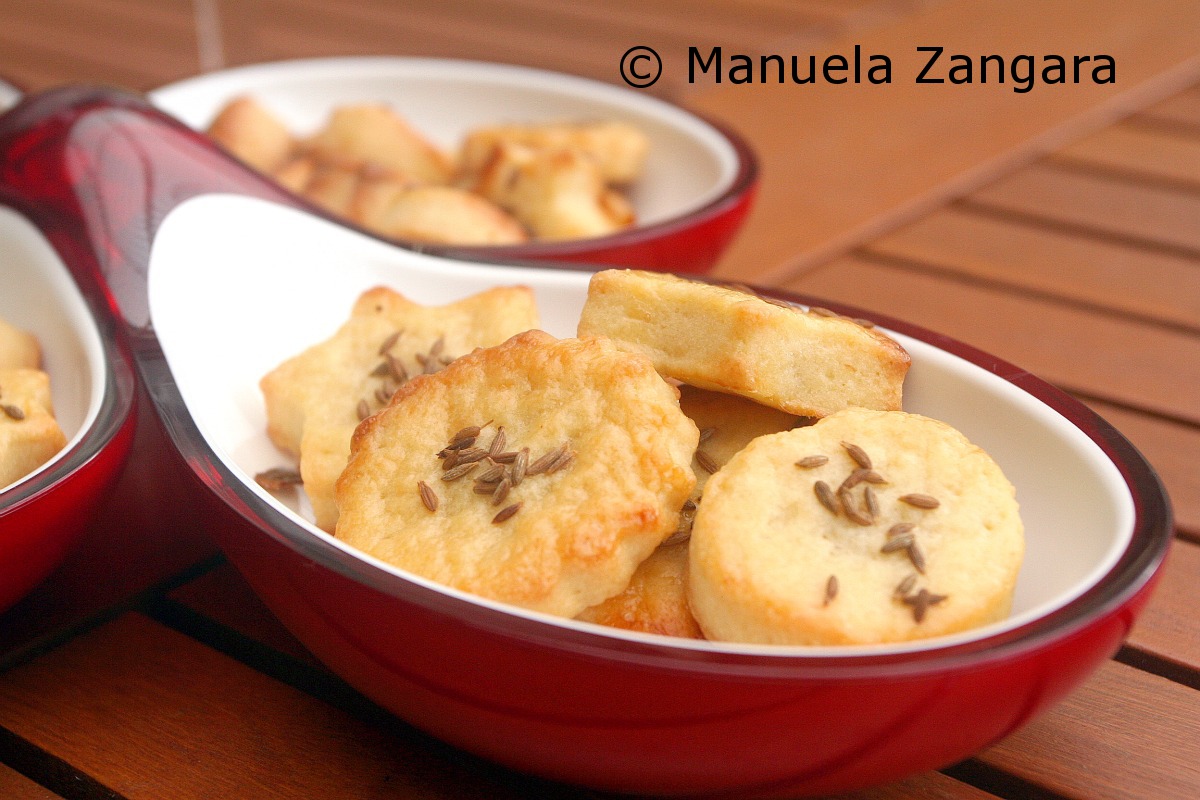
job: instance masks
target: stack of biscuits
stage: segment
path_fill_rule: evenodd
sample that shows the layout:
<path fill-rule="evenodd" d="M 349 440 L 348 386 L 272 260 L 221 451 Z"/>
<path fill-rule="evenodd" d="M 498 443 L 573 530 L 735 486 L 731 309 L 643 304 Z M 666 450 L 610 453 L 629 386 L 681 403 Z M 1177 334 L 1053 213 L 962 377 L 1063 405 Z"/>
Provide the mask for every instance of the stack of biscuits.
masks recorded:
<path fill-rule="evenodd" d="M 253 97 L 241 96 L 223 106 L 206 132 L 241 160 L 333 214 L 376 234 L 414 242 L 467 245 L 511 245 L 536 240 L 567 240 L 607 235 L 632 225 L 637 217 L 624 191 L 641 176 L 649 139 L 635 126 L 615 121 L 503 124 L 470 130 L 456 153 L 441 150 L 399 113 L 385 104 L 360 104 L 335 107 L 320 130 L 309 136 L 296 136 L 276 115 Z"/>
<path fill-rule="evenodd" d="M 593 275 L 575 339 L 557 339 L 539 330 L 531 298 L 524 289 L 495 290 L 441 309 L 416 306 L 384 289 L 366 293 L 342 332 L 286 362 L 263 379 L 271 437 L 299 459 L 304 489 L 322 498 L 317 522 L 351 545 L 401 569 L 473 594 L 584 622 L 669 636 L 770 644 L 837 645 L 898 642 L 959 632 L 1001 619 L 1010 609 L 1025 542 L 1013 488 L 989 456 L 943 422 L 903 411 L 902 387 L 911 359 L 898 342 L 864 321 L 777 301 L 746 289 L 633 270 L 604 270 Z"/>
<path fill-rule="evenodd" d="M 19 329 L 0 318 L 0 490 L 41 467 L 64 447 L 66 438 L 54 416 L 49 377 L 41 368 L 41 349 L 37 338 L 29 332 Z"/>

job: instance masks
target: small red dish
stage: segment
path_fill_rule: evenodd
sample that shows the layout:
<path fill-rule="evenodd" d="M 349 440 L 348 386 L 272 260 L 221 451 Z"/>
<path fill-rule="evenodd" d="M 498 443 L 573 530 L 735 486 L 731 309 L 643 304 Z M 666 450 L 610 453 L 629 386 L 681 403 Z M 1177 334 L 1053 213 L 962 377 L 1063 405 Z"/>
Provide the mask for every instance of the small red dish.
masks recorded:
<path fill-rule="evenodd" d="M 644 794 L 785 797 L 843 792 L 954 763 L 1009 734 L 1061 699 L 1116 651 L 1150 596 L 1171 540 L 1171 512 L 1163 488 L 1149 465 L 1119 433 L 1075 400 L 1014 366 L 911 324 L 876 318 L 914 357 L 905 396 L 910 409 L 948 421 L 991 452 L 1016 486 L 1026 524 L 1027 555 L 1010 619 L 965 634 L 894 646 L 832 648 L 746 646 L 628 633 L 537 614 L 449 590 L 355 552 L 258 487 L 252 477 L 270 455 L 253 383 L 307 325 L 343 312 L 345 299 L 381 281 L 426 302 L 490 285 L 519 282 L 534 287 L 550 333 L 569 334 L 587 286 L 586 271 L 468 262 L 413 253 L 296 209 L 294 199 L 226 157 L 200 136 L 128 96 L 68 89 L 29 100 L 0 120 L 0 182 L 41 212 L 38 223 L 96 268 L 172 441 L 222 513 L 209 520 L 218 543 L 278 617 L 324 664 L 380 705 L 448 742 L 519 770 L 598 789 Z M 261 303 L 265 285 L 278 302 Z"/>
<path fill-rule="evenodd" d="M 612 265 L 688 273 L 708 273 L 739 230 L 752 205 L 758 182 L 757 160 L 750 146 L 735 131 L 644 93 L 566 74 L 504 64 L 448 59 L 384 57 L 306 59 L 244 66 L 197 76 L 156 89 L 148 96 L 157 106 L 198 130 L 204 130 L 226 102 L 241 95 L 254 96 L 296 132 L 313 132 L 333 109 L 353 102 L 389 103 L 420 131 L 448 150 L 472 127 L 502 123 L 573 120 L 627 121 L 644 131 L 651 142 L 645 173 L 629 190 L 639 221 L 632 227 L 610 235 L 586 239 L 488 247 L 412 245 L 426 252 L 479 261 L 539 260 Z"/>
<path fill-rule="evenodd" d="M 55 415 L 68 440 L 66 446 L 46 464 L 8 486 L 0 486 L 0 611 L 10 606 L 41 581 L 64 559 L 117 477 L 129 451 L 133 434 L 134 378 L 131 357 L 117 342 L 116 326 L 108 314 L 104 294 L 91 276 L 73 276 L 71 243 L 56 235 L 43 218 L 21 214 L 23 204 L 4 187 L 0 187 L 0 240 L 3 244 L 5 289 L 0 294 L 0 317 L 37 337 L 42 348 L 42 368 L 50 376 Z M 19 91 L 0 99 L 0 107 L 19 101 Z"/>

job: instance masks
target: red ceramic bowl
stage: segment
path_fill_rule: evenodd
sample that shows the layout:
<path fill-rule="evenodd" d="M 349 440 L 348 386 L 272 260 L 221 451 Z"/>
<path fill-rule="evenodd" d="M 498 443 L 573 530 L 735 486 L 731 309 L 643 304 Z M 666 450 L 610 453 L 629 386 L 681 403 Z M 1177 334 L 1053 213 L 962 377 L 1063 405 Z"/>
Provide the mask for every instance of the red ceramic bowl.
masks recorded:
<path fill-rule="evenodd" d="M 120 471 L 132 441 L 134 382 L 132 362 L 115 340 L 115 325 L 103 307 L 105 300 L 94 283 L 75 281 L 66 263 L 71 257 L 71 247 L 15 209 L 19 204 L 0 186 L 0 241 L 3 253 L 4 290 L 0 291 L 0 318 L 37 336 L 42 350 L 42 367 L 50 376 L 55 415 L 68 440 L 64 449 L 39 469 L 6 486 L 0 484 L 0 611 L 10 606 L 42 580 L 63 560 Z"/>
<path fill-rule="evenodd" d="M 111 301 L 174 443 L 223 514 L 211 518 L 219 544 L 280 619 L 332 670 L 384 707 L 448 742 L 518 770 L 589 787 L 649 794 L 789 797 L 851 790 L 954 763 L 1017 729 L 1069 692 L 1117 650 L 1149 596 L 1171 539 L 1170 511 L 1163 489 L 1148 465 L 1119 433 L 1071 398 L 1015 367 L 952 340 L 898 321 L 879 318 L 914 357 L 905 396 L 909 409 L 945 419 L 991 452 L 1017 488 L 1027 532 L 1027 554 L 1010 619 L 967 634 L 895 646 L 841 648 L 744 646 L 629 633 L 545 616 L 449 590 L 366 557 L 313 527 L 298 507 L 289 507 L 259 488 L 250 476 L 280 458 L 265 440 L 257 377 L 299 346 L 321 337 L 365 287 L 386 282 L 423 302 L 437 302 L 491 285 L 519 282 L 534 286 L 548 331 L 571 334 L 588 278 L 586 271 L 476 264 L 412 253 L 287 206 L 290 200 L 186 131 L 129 98 L 75 91 L 38 97 L 0 122 L 0 162 L 18 190 L 54 214 L 55 226 L 95 252 Z"/>
<path fill-rule="evenodd" d="M 472 260 L 530 259 L 605 264 L 692 273 L 708 272 L 736 234 L 752 204 L 758 179 L 756 159 L 747 143 L 733 131 L 643 93 L 569 75 L 503 64 L 428 58 L 363 57 L 300 60 L 249 66 L 210 73 L 157 89 L 149 95 L 155 104 L 198 130 L 206 129 L 220 108 L 232 98 L 246 94 L 256 97 L 298 133 L 317 129 L 333 108 L 355 102 L 387 102 L 439 145 L 451 150 L 471 128 L 497 123 L 571 119 L 625 120 L 646 132 L 651 144 L 645 174 L 629 191 L 640 221 L 635 227 L 612 235 L 581 240 L 498 247 L 419 247 L 424 250 Z"/>

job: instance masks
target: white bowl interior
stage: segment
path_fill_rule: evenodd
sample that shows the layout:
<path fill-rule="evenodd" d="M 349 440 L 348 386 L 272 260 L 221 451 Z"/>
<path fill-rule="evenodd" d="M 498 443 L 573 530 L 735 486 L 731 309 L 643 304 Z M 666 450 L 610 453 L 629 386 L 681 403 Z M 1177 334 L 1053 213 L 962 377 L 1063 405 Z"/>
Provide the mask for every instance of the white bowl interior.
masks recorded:
<path fill-rule="evenodd" d="M 21 215 L 8 208 L 0 207 L 0 246 L 2 254 L 5 286 L 0 295 L 0 316 L 15 326 L 36 335 L 42 347 L 43 368 L 50 376 L 55 415 L 68 439 L 67 448 L 33 474 L 48 469 L 81 438 L 97 417 L 105 389 L 105 363 L 100 334 L 82 296 L 61 259 L 34 225 Z"/>
<path fill-rule="evenodd" d="M 456 60 L 382 57 L 304 60 L 252 66 L 211 73 L 162 87 L 148 94 L 153 103 L 195 129 L 205 130 L 221 107 L 238 95 L 251 94 L 273 111 L 296 133 L 307 134 L 316 131 L 335 107 L 360 102 L 387 102 L 440 147 L 453 150 L 471 128 L 499 123 L 556 120 L 614 120 L 632 123 L 648 134 L 650 147 L 645 174 L 628 192 L 642 223 L 648 224 L 680 216 L 709 203 L 731 185 L 739 162 L 733 147 L 715 128 L 681 109 L 637 92 L 577 77 L 522 67 Z"/>
<path fill-rule="evenodd" d="M 546 331 L 562 337 L 573 336 L 589 278 L 587 273 L 468 264 L 410 253 L 296 211 L 245 197 L 210 195 L 184 202 L 164 222 L 152 248 L 149 282 L 150 308 L 157 334 L 182 396 L 201 432 L 221 460 L 267 502 L 286 510 L 316 537 L 423 585 L 431 583 L 364 556 L 311 525 L 303 507 L 288 507 L 253 483 L 255 473 L 287 462 L 265 436 L 265 414 L 257 381 L 278 363 L 332 334 L 345 320 L 356 297 L 365 289 L 384 284 L 423 304 L 444 304 L 491 286 L 523 284 L 534 288 Z M 1133 500 L 1116 467 L 1089 438 L 1052 408 L 981 367 L 924 342 L 896 335 L 914 359 L 906 384 L 906 409 L 949 422 L 991 453 L 1017 489 L 1028 545 L 1010 619 L 970 633 L 896 646 L 853 648 L 762 647 L 679 641 L 677 646 L 767 653 L 832 655 L 925 649 L 1012 628 L 1062 606 L 1096 583 L 1113 565 L 1130 541 L 1134 521 Z M 566 626 L 584 625 L 471 598 L 477 602 Z M 642 635 L 601 629 L 607 635 L 638 638 Z"/>

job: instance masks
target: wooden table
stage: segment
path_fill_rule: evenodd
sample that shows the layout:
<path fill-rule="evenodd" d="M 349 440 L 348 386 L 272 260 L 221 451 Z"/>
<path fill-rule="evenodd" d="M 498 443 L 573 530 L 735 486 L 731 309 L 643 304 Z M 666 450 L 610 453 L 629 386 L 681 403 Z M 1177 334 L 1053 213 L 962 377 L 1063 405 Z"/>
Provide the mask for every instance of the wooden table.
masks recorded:
<path fill-rule="evenodd" d="M 0 2 L 0 73 L 34 90 L 69 82 L 110 83 L 141 90 L 221 66 L 296 56 L 377 53 L 471 57 L 548 67 L 617 82 L 616 59 L 635 43 L 663 52 L 667 75 L 651 91 L 727 121 L 747 135 L 762 157 L 763 185 L 757 210 L 717 272 L 725 278 L 782 286 L 908 319 L 995 353 L 1071 391 L 1122 430 L 1158 469 L 1174 501 L 1178 535 L 1160 589 L 1121 652 L 1064 702 L 1014 735 L 961 764 L 856 795 L 860 798 L 1194 798 L 1200 796 L 1200 396 L 1200 3 L 1165 0 L 962 2 L 783 0 L 717 2 L 598 0 L 580 6 L 545 0 L 410 2 L 58 0 L 36 3 Z M 0 796 L 36 798 L 293 798 L 558 797 L 578 794 L 465 757 L 382 712 L 322 668 L 265 610 L 149 471 L 135 462 L 83 543 L 57 574 L 0 619 Z M 854 46 L 895 59 L 892 85 L 746 85 L 686 80 L 685 48 L 721 45 L 727 53 L 848 53 Z M 1052 86 L 915 84 L 917 46 L 967 53 L 1113 55 L 1117 83 Z"/>

